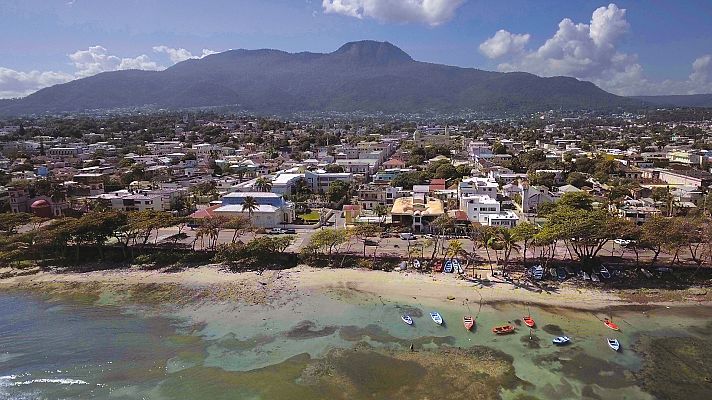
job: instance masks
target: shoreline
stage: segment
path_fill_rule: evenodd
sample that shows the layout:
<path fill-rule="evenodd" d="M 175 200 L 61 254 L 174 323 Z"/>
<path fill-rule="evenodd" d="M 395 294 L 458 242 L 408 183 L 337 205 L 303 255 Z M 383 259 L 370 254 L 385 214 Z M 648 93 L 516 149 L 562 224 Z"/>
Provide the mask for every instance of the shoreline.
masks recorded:
<path fill-rule="evenodd" d="M 454 304 L 465 302 L 494 305 L 506 303 L 594 311 L 646 306 L 653 307 L 665 306 L 678 307 L 697 305 L 712 306 L 712 293 L 705 289 L 693 288 L 684 290 L 662 289 L 604 289 L 584 288 L 565 283 L 546 291 L 530 287 L 517 287 L 509 283 L 492 282 L 488 287 L 460 279 L 456 275 L 430 274 L 411 272 L 388 272 L 359 269 L 328 269 L 303 266 L 280 271 L 268 270 L 260 274 L 253 272 L 232 273 L 224 271 L 214 264 L 172 272 L 149 271 L 132 268 L 79 273 L 75 272 L 63 273 L 45 272 L 0 279 L 0 290 L 22 290 L 42 292 L 52 287 L 75 292 L 90 288 L 133 289 L 162 287 L 171 289 L 153 300 L 166 302 L 205 299 L 217 301 L 240 301 L 253 304 L 270 304 L 312 292 L 364 294 L 406 302 L 413 300 Z"/>

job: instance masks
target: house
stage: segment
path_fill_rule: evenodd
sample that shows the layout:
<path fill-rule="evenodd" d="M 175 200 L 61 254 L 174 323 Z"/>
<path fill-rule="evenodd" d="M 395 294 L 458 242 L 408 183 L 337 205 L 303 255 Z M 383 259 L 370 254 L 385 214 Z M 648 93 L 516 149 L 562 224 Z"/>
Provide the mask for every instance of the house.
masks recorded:
<path fill-rule="evenodd" d="M 399 189 L 386 184 L 362 184 L 357 188 L 358 203 L 362 210 L 372 210 L 377 205 L 392 206 L 396 198 L 399 198 Z"/>
<path fill-rule="evenodd" d="M 425 193 L 413 193 L 413 196 L 407 197 L 402 197 L 395 200 L 391 212 L 392 223 L 410 227 L 413 232 L 430 232 L 432 222 L 438 217 L 444 214 L 444 209 L 442 201 L 436 198 L 427 196 Z"/>
<path fill-rule="evenodd" d="M 275 193 L 263 192 L 234 192 L 223 196 L 221 200 L 221 206 L 217 208 L 213 211 L 214 214 L 228 217 L 240 215 L 249 216 L 251 223 L 256 226 L 262 228 L 270 228 L 293 223 L 295 219 L 295 208 L 293 204 L 284 200 L 283 196 Z M 253 198 L 257 202 L 257 207 L 253 210 L 245 209 L 243 206 L 247 197 Z"/>
<path fill-rule="evenodd" d="M 297 183 L 297 182 L 304 178 L 304 174 L 296 173 L 280 173 L 272 179 L 272 185 L 271 192 L 282 195 L 289 195 L 293 194 L 292 188 L 293 189 Z"/>
<path fill-rule="evenodd" d="M 499 187 L 499 184 L 492 178 L 473 177 L 471 178 L 466 178 L 461 181 L 458 187 L 458 191 L 459 197 L 470 195 L 486 195 L 494 199 L 496 198 Z"/>
<path fill-rule="evenodd" d="M 460 208 L 467 216 L 468 220 L 487 226 L 501 226 L 511 228 L 517 224 L 519 218 L 514 212 L 507 210 L 501 210 L 501 205 L 497 200 L 485 195 L 469 195 L 460 198 Z"/>

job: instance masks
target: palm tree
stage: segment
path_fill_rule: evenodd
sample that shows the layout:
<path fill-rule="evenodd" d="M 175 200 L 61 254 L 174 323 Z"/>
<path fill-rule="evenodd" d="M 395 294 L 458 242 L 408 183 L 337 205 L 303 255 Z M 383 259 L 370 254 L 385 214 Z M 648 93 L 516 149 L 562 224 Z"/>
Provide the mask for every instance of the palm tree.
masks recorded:
<path fill-rule="evenodd" d="M 267 192 L 271 191 L 273 185 L 271 179 L 270 179 L 266 177 L 260 177 L 256 179 L 255 184 L 255 188 L 259 191 L 263 192 Z"/>
<path fill-rule="evenodd" d="M 384 205 L 378 204 L 373 207 L 373 210 L 375 214 L 379 217 L 379 225 L 381 225 L 385 222 L 385 218 L 384 218 L 388 213 L 388 208 Z"/>
<path fill-rule="evenodd" d="M 250 219 L 252 219 L 253 214 L 255 210 L 259 209 L 259 205 L 254 197 L 250 196 L 246 196 L 243 201 L 242 207 L 242 211 L 248 213 Z"/>
<path fill-rule="evenodd" d="M 502 273 L 506 272 L 506 270 L 512 250 L 520 251 L 520 246 L 517 242 L 517 239 L 510 229 L 506 228 L 500 228 L 496 234 L 494 240 L 501 248 L 503 252 L 503 260 Z"/>

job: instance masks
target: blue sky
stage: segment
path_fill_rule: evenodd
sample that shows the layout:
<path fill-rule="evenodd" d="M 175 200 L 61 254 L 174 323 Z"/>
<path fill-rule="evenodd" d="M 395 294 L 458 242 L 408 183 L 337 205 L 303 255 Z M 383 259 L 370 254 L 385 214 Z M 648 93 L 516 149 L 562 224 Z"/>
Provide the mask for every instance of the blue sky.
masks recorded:
<path fill-rule="evenodd" d="M 621 94 L 655 94 L 712 92 L 712 4 L 709 0 L 648 0 L 607 2 L 583 0 L 519 0 L 507 1 L 461 0 L 26 0 L 0 0 L 0 97 L 22 96 L 46 86 L 104 71 L 129 68 L 162 69 L 180 60 L 234 48 L 275 48 L 290 51 L 331 52 L 345 42 L 364 39 L 387 40 L 399 46 L 418 60 L 500 71 L 522 70 L 542 75 L 566 75 L 592 81 L 607 90 Z"/>

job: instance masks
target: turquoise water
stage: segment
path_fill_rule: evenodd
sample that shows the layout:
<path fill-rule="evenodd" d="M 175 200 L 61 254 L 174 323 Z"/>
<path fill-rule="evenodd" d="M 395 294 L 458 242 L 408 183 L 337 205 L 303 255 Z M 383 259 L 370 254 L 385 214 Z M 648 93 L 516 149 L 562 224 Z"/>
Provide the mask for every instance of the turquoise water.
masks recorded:
<path fill-rule="evenodd" d="M 366 294 L 344 292 L 307 293 L 279 304 L 255 306 L 230 302 L 185 304 L 180 306 L 113 304 L 109 296 L 86 300 L 16 293 L 0 295 L 0 399 L 187 399 L 434 398 L 455 398 L 465 387 L 473 393 L 462 398 L 572 398 L 654 399 L 644 382 L 645 357 L 640 338 L 686 338 L 708 340 L 705 329 L 712 313 L 709 308 L 610 310 L 602 313 L 501 304 L 490 306 L 460 301 L 427 305 L 414 298 L 406 304 Z M 532 332 L 519 323 L 514 335 L 493 336 L 491 326 L 517 322 L 529 310 L 538 323 Z M 477 325 L 471 333 L 464 330 L 461 321 L 463 314 L 477 315 Z M 556 348 L 550 340 L 561 333 L 572 337 L 572 345 Z M 621 327 L 620 333 L 611 332 L 600 321 L 610 314 Z M 623 350 L 617 354 L 607 347 L 605 338 L 612 336 L 621 340 Z M 444 316 L 445 326 L 436 326 L 427 314 L 436 309 Z M 400 315 L 406 312 L 413 316 L 416 324 L 411 327 L 400 322 Z M 468 354 L 442 352 L 459 348 L 473 350 Z M 670 385 L 686 385 L 685 379 L 677 379 Z M 705 393 L 704 383 L 696 386 Z M 411 343 L 417 352 L 409 352 Z"/>

